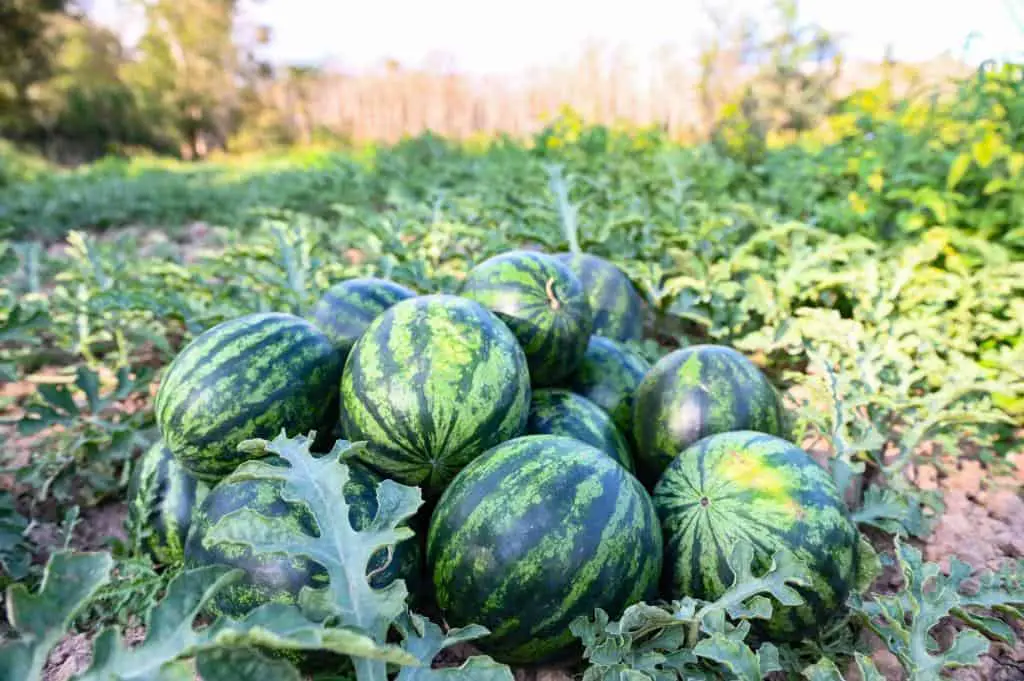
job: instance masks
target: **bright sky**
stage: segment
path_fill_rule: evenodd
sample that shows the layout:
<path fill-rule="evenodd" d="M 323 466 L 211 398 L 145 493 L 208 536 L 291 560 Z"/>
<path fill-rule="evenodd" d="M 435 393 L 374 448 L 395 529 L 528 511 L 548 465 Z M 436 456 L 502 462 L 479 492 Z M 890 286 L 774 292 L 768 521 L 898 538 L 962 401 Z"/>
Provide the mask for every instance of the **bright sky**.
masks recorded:
<path fill-rule="evenodd" d="M 482 0 L 264 0 L 250 5 L 253 18 L 272 27 L 271 60 L 286 62 L 317 63 L 330 61 L 354 68 L 392 58 L 406 64 L 419 64 L 430 52 L 450 55 L 460 70 L 513 73 L 528 66 L 551 64 L 577 53 L 586 39 L 625 45 L 644 56 L 660 45 L 673 44 L 685 52 L 710 25 L 704 7 L 753 10 L 755 16 L 771 17 L 768 0 L 633 0 L 519 0 L 511 4 Z M 897 59 L 926 59 L 947 52 L 973 61 L 1024 55 L 1024 0 L 803 0 L 800 4 L 802 16 L 841 36 L 844 52 L 853 57 L 879 58 L 891 42 Z M 122 0 L 92 0 L 92 15 L 107 23 L 123 22 Z"/>

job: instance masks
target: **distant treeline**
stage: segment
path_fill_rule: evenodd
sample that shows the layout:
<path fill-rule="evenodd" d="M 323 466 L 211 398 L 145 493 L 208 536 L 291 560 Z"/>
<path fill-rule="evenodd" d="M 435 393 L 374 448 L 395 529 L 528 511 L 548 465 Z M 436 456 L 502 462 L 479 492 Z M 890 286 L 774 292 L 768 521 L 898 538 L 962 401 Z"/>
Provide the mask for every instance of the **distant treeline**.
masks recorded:
<path fill-rule="evenodd" d="M 65 0 L 27 0 L 0 8 L 0 53 L 10 56 L 0 63 L 0 136 L 63 163 L 76 163 L 109 154 L 159 153 L 199 159 L 216 150 L 247 151 L 318 142 L 391 141 L 428 131 L 454 139 L 501 133 L 522 136 L 536 133 L 566 104 L 591 123 L 655 125 L 675 139 L 692 140 L 711 137 L 724 117 L 742 116 L 758 134 L 807 130 L 830 113 L 841 96 L 854 88 L 887 79 L 905 93 L 925 89 L 967 69 L 953 60 L 920 65 L 844 63 L 831 36 L 816 27 L 801 25 L 793 5 L 779 2 L 780 33 L 759 38 L 748 23 L 722 27 L 695 62 L 666 49 L 640 64 L 622 51 L 596 46 L 582 49 L 577 60 L 515 77 L 473 76 L 435 67 L 410 67 L 392 62 L 359 74 L 299 67 L 271 67 L 255 58 L 270 35 L 264 28 L 246 25 L 234 0 L 153 0 L 144 4 L 147 29 L 139 44 L 128 50 L 113 32 L 94 23 Z"/>

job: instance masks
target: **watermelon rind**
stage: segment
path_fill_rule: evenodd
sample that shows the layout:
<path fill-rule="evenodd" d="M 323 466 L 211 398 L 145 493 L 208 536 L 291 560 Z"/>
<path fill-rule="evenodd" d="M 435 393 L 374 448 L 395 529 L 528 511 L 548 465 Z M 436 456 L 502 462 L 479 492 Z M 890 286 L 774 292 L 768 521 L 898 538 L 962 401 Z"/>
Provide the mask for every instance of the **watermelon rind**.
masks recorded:
<path fill-rule="evenodd" d="M 647 485 L 653 486 L 662 472 L 679 453 L 703 437 L 727 431 L 752 430 L 782 436 L 784 429 L 784 414 L 779 394 L 756 365 L 739 352 L 727 346 L 704 344 L 678 349 L 661 358 L 647 373 L 634 395 L 633 414 L 633 430 L 638 474 Z"/>
<path fill-rule="evenodd" d="M 575 439 L 550 435 L 528 435 L 505 442 L 478 458 L 458 475 L 440 499 L 432 517 L 427 540 L 427 564 L 438 604 L 449 626 L 481 624 L 492 633 L 473 643 L 499 660 L 511 664 L 529 664 L 573 659 L 579 654 L 569 627 L 576 616 L 592 616 L 597 607 L 615 617 L 634 602 L 655 597 L 662 564 L 662 537 L 651 499 L 637 479 L 604 453 Z"/>
<path fill-rule="evenodd" d="M 179 463 L 192 475 L 211 483 L 223 478 L 251 456 L 237 449 L 238 444 L 251 438 L 273 438 L 283 429 L 289 435 L 331 431 L 337 419 L 337 395 L 342 362 L 328 338 L 310 322 L 289 313 L 254 313 L 223 322 L 200 334 L 178 353 L 164 374 L 155 401 L 155 416 L 161 435 Z"/>
<path fill-rule="evenodd" d="M 613 263 L 596 255 L 581 253 L 560 253 L 555 256 L 566 263 L 580 280 L 587 294 L 593 317 L 593 333 L 619 341 L 637 341 L 643 338 L 645 308 L 644 301 L 629 278 Z"/>
<path fill-rule="evenodd" d="M 135 464 L 129 485 L 127 526 L 134 547 L 161 565 L 174 565 L 183 562 L 185 541 L 190 527 L 193 512 L 207 494 L 208 486 L 187 473 L 178 463 L 167 446 L 161 441 L 157 441 L 143 453 Z"/>
<path fill-rule="evenodd" d="M 589 340 L 587 349 L 579 366 L 566 383 L 569 389 L 591 401 L 607 412 L 635 452 L 633 433 L 633 409 L 634 395 L 651 366 L 646 359 L 620 342 L 594 334 Z"/>
<path fill-rule="evenodd" d="M 526 430 L 528 434 L 541 435 L 545 434 L 571 437 L 596 447 L 614 459 L 628 471 L 633 472 L 633 463 L 627 442 L 608 414 L 590 400 L 566 390 L 549 388 L 534 390 Z"/>
<path fill-rule="evenodd" d="M 839 614 L 857 579 L 859 535 L 831 475 L 800 448 L 782 438 L 752 431 L 738 431 L 713 435 L 699 441 L 672 461 L 654 490 L 653 499 L 662 527 L 665 544 L 664 592 L 670 598 L 692 597 L 711 601 L 721 596 L 734 578 L 726 560 L 736 542 L 747 541 L 754 549 L 757 574 L 767 568 L 774 552 L 786 550 L 808 566 L 812 579 L 810 586 L 797 588 L 805 602 L 802 606 L 785 606 L 773 601 L 773 616 L 763 628 L 768 636 L 782 641 L 811 637 Z"/>
<path fill-rule="evenodd" d="M 436 496 L 463 467 L 487 449 L 524 432 L 531 393 L 526 357 L 509 329 L 487 309 L 472 300 L 445 294 L 434 294 L 401 301 L 376 319 L 352 348 L 341 380 L 341 427 L 350 441 L 367 441 L 367 447 L 358 455 L 360 460 L 383 475 L 404 484 L 424 487 L 424 494 Z"/>
<path fill-rule="evenodd" d="M 375 277 L 360 277 L 341 281 L 331 286 L 322 296 L 314 307 L 312 314 L 314 323 L 326 334 L 343 358 L 373 320 L 396 303 L 417 296 L 415 291 L 389 280 Z"/>
<path fill-rule="evenodd" d="M 552 256 L 534 251 L 513 250 L 488 258 L 469 271 L 460 291 L 460 295 L 477 301 L 495 313 L 514 333 L 527 357 L 532 384 L 536 387 L 555 386 L 575 370 L 582 358 L 593 327 L 590 307 L 583 285 L 567 266 Z"/>

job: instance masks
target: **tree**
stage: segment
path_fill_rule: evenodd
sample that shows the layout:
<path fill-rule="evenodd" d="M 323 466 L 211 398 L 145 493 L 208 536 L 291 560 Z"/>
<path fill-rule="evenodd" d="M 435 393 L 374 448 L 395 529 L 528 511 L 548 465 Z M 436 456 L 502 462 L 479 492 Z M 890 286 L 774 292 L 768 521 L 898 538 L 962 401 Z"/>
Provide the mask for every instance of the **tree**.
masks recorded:
<path fill-rule="evenodd" d="M 32 128 L 33 115 L 30 92 L 33 85 L 50 77 L 53 70 L 53 57 L 55 46 L 48 28 L 52 18 L 67 11 L 68 0 L 4 0 L 0 5 L 0 113 L 0 129 L 16 136 Z"/>
<path fill-rule="evenodd" d="M 239 103 L 239 90 L 247 74 L 244 69 L 248 64 L 235 40 L 235 22 L 238 8 L 237 0 L 139 0 L 143 6 L 147 27 L 138 47 L 138 60 L 128 68 L 128 77 L 143 98 L 145 111 L 175 132 L 181 144 L 181 154 L 188 159 L 202 157 L 214 146 L 223 146 L 232 127 Z"/>

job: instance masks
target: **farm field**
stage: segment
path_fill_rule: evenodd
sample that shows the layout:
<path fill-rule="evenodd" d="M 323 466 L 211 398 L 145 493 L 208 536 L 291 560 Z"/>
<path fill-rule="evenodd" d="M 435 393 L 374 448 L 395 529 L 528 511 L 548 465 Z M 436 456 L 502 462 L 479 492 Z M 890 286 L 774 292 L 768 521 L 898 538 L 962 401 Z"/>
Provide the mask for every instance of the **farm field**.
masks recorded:
<path fill-rule="evenodd" d="M 0 679 L 137 679 L 228 678 L 668 680 L 682 678 L 1024 679 L 1024 675 L 1024 120 L 1022 83 L 1012 69 L 963 81 L 956 95 L 940 102 L 892 99 L 882 87 L 854 94 L 815 130 L 770 141 L 727 119 L 712 143 L 681 147 L 656 130 L 591 126 L 567 111 L 533 139 L 456 143 L 428 134 L 393 145 L 192 162 L 110 159 L 60 172 L 0 150 L 0 468 L 0 581 L 6 589 Z M 305 496 L 320 533 L 281 530 L 240 539 L 247 549 L 322 560 L 332 585 L 323 598 L 243 615 L 216 615 L 202 609 L 231 578 L 213 568 L 185 567 L 180 553 L 152 555 L 156 508 L 140 508 L 136 484 L 141 458 L 188 408 L 158 395 L 174 359 L 204 332 L 247 315 L 281 312 L 311 320 L 325 292 L 340 281 L 370 277 L 387 279 L 417 295 L 466 293 L 467 275 L 490 258 L 514 251 L 595 255 L 617 266 L 639 294 L 642 332 L 617 339 L 645 368 L 694 345 L 729 346 L 753 363 L 777 391 L 782 408 L 776 434 L 813 456 L 850 520 L 860 532 L 859 563 L 835 621 L 801 641 L 764 633 L 765 610 L 811 588 L 804 568 L 786 558 L 719 551 L 731 591 L 665 600 L 649 593 L 618 628 L 591 611 L 573 622 L 569 643 L 582 643 L 568 659 L 528 669 L 530 641 L 509 652 L 472 629 L 441 631 L 440 611 L 459 611 L 463 568 L 439 608 L 420 563 L 403 573 L 404 589 L 367 588 L 364 568 L 377 551 L 426 534 L 417 509 L 432 508 L 447 482 L 409 464 L 371 495 L 380 522 L 360 528 L 342 516 L 359 505 L 325 483 L 348 478 L 348 465 L 310 454 L 304 431 L 250 450 L 280 455 L 289 465 L 247 464 L 246 475 Z M 377 323 L 347 355 L 346 375 L 358 361 L 365 376 L 330 381 L 344 430 L 374 436 L 374 420 L 405 428 L 413 416 L 378 415 L 399 400 L 373 389 L 377 364 L 397 366 L 405 348 Z M 554 376 L 579 350 L 530 347 L 507 317 L 497 333 L 522 344 L 536 390 L 572 387 L 571 375 Z M 482 386 L 483 368 L 441 401 L 491 406 L 512 378 Z M 602 460 L 602 483 L 619 474 L 622 498 L 650 498 L 633 476 Z M 640 431 L 615 420 L 622 448 L 650 467 Z M 208 410 L 230 412 L 241 393 L 261 387 L 253 382 L 219 390 Z M 452 352 L 433 371 L 457 373 L 476 360 Z M 438 417 L 420 412 L 413 430 L 432 442 Z M 443 545 L 424 560 L 467 565 L 457 550 Z M 487 287 L 509 285 L 494 274 L 471 294 L 492 309 Z M 433 530 L 431 544 L 460 538 L 458 522 Z M 281 349 L 261 365 L 269 375 L 293 360 Z M 552 310 L 566 313 L 556 296 L 555 274 L 544 274 Z M 510 439 L 491 419 L 474 437 Z M 219 467 L 230 453 L 194 465 Z M 583 296 L 598 288 L 581 276 Z M 337 586 L 355 574 L 358 587 Z"/>

